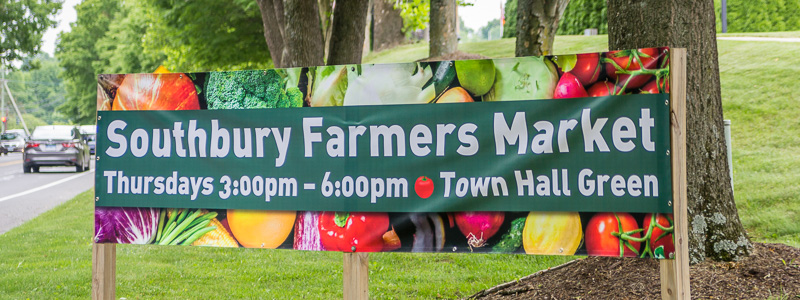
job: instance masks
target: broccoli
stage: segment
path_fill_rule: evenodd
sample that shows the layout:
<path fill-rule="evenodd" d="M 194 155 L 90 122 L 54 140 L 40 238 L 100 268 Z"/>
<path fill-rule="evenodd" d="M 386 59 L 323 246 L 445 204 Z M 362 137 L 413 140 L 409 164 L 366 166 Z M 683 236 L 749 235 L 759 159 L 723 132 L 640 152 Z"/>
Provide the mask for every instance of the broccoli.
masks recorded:
<path fill-rule="evenodd" d="M 299 107 L 303 106 L 303 93 L 296 87 L 286 88 L 287 76 L 284 70 L 273 70 L 257 71 L 212 72 L 206 81 L 206 85 L 208 109 L 231 109 Z"/>

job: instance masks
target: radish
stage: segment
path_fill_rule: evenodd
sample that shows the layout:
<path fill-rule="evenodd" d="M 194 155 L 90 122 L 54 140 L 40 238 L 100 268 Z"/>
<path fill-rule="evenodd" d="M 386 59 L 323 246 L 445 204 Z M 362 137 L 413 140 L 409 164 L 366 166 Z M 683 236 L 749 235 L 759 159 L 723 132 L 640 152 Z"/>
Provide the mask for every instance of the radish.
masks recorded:
<path fill-rule="evenodd" d="M 466 237 L 471 250 L 474 247 L 482 247 L 486 245 L 486 241 L 494 235 L 495 235 L 503 223 L 504 219 L 504 212 L 460 212 L 455 214 L 455 220 L 459 229 Z"/>
<path fill-rule="evenodd" d="M 553 98 L 558 99 L 568 98 L 589 97 L 583 85 L 579 79 L 571 73 L 568 72 L 563 74 L 561 78 L 558 82 L 554 91 Z"/>

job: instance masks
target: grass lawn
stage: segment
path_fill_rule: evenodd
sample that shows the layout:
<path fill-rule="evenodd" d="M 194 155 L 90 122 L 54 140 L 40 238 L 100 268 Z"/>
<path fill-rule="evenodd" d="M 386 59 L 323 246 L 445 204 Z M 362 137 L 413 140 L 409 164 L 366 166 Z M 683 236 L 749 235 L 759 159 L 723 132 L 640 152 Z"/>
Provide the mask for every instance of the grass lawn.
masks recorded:
<path fill-rule="evenodd" d="M 768 37 L 791 38 L 800 38 L 800 31 L 784 31 L 782 32 L 774 32 L 752 33 L 718 33 L 718 37 Z"/>
<path fill-rule="evenodd" d="M 800 43 L 719 41 L 724 118 L 732 120 L 735 192 L 739 213 L 752 238 L 757 241 L 782 242 L 796 247 L 800 244 L 800 148 L 800 93 L 796 92 L 795 81 L 800 70 Z M 245 249 L 221 249 L 197 247 L 145 246 L 118 245 L 117 250 L 117 296 L 129 299 L 287 298 L 330 299 L 341 298 L 342 272 L 342 254 L 338 253 Z M 91 290 L 91 244 L 93 221 L 92 193 L 90 191 L 0 236 L 0 299 L 87 299 Z M 378 253 L 370 255 L 370 296 L 377 299 L 452 298 L 467 296 L 479 290 L 528 275 L 538 270 L 566 262 L 570 257 L 527 256 L 523 255 L 413 254 Z M 607 48 L 606 37 L 559 36 L 555 43 L 556 54 L 601 51 Z M 427 56 L 427 45 L 415 44 L 368 55 L 364 62 L 375 63 L 413 61 Z M 507 40 L 462 44 L 459 50 L 491 57 L 513 57 L 514 40 Z"/>
<path fill-rule="evenodd" d="M 117 296 L 130 299 L 268 299 L 304 298 L 309 299 L 336 299 L 342 297 L 342 253 L 305 251 L 139 245 L 117 245 Z M 0 236 L 0 299 L 85 299 L 90 297 L 92 264 L 91 257 L 93 225 L 93 193 L 89 191 Z M 370 255 L 370 297 L 380 299 L 422 299 L 463 297 L 485 288 L 526 276 L 538 270 L 566 262 L 573 257 L 528 256 L 520 255 L 375 253 Z"/>

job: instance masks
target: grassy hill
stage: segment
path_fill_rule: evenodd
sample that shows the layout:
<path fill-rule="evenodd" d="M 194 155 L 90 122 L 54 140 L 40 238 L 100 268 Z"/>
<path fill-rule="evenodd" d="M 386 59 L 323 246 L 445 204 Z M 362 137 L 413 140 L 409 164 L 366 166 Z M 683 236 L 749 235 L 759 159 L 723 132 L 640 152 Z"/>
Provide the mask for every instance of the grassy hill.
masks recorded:
<path fill-rule="evenodd" d="M 735 195 L 741 217 L 753 240 L 785 243 L 800 247 L 800 150 L 800 94 L 795 89 L 800 67 L 800 43 L 719 41 L 724 118 L 732 120 Z M 341 298 L 342 257 L 340 253 L 189 247 L 118 245 L 117 250 L 117 296 L 129 299 L 198 299 L 219 298 L 234 299 L 287 298 L 332 299 Z M 91 257 L 93 217 L 93 197 L 90 191 L 0 236 L 0 299 L 87 299 L 91 290 Z M 514 255 L 377 253 L 370 255 L 370 297 L 378 299 L 454 298 L 467 296 L 479 290 L 522 277 L 548 267 L 563 263 L 572 257 L 557 257 Z M 558 36 L 555 46 L 556 53 L 573 53 L 603 51 L 608 47 L 606 37 Z M 365 63 L 416 61 L 427 56 L 427 45 L 415 44 L 368 55 Z M 481 54 L 488 57 L 513 57 L 513 39 L 460 45 L 460 51 Z M 800 33 L 779 33 L 783 37 L 799 37 Z"/>

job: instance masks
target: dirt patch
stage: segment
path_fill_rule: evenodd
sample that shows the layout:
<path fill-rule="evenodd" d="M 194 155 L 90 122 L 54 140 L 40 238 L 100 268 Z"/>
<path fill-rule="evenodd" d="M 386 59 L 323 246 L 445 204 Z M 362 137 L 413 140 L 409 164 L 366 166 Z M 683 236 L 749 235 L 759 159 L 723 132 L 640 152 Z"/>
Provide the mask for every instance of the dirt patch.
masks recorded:
<path fill-rule="evenodd" d="M 469 299 L 660 299 L 659 261 L 651 259 L 625 259 L 601 257 L 589 257 L 570 262 L 532 275 L 517 281 L 507 283 L 473 294 Z M 770 244 L 754 243 L 754 249 L 750 257 L 737 262 L 716 262 L 708 261 L 691 266 L 690 276 L 691 295 L 693 299 L 800 299 L 800 249 L 781 244 Z"/>
<path fill-rule="evenodd" d="M 480 59 L 487 59 L 489 58 L 478 54 L 466 53 L 457 51 L 452 53 L 440 56 L 434 57 L 430 57 L 419 60 L 421 62 L 438 61 L 457 60 Z"/>

